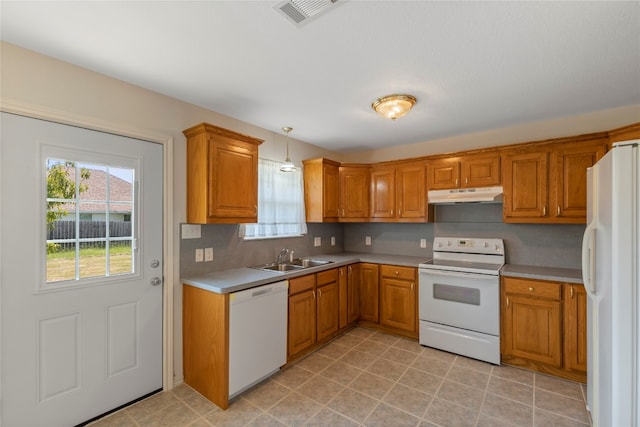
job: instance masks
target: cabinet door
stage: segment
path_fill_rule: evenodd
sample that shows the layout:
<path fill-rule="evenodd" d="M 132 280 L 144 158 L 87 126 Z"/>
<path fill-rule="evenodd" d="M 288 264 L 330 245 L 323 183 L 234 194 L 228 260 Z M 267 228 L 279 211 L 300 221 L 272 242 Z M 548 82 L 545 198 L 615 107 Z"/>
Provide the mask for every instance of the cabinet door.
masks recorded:
<path fill-rule="evenodd" d="M 361 268 L 360 264 L 352 264 L 347 267 L 347 310 L 347 323 L 351 323 L 357 321 L 360 316 L 360 292 L 361 272 Z"/>
<path fill-rule="evenodd" d="M 213 222 L 218 217 L 247 218 L 247 222 L 255 222 L 257 217 L 258 152 L 256 145 L 219 136 L 215 136 L 217 142 L 210 144 L 209 157 L 209 192 L 208 215 Z"/>
<path fill-rule="evenodd" d="M 289 297 L 288 320 L 288 358 L 312 346 L 316 341 L 316 303 L 315 290 L 310 290 Z"/>
<path fill-rule="evenodd" d="M 337 280 L 333 282 L 317 288 L 317 340 L 320 341 L 330 336 L 339 330 L 339 288 Z"/>
<path fill-rule="evenodd" d="M 584 286 L 575 284 L 564 284 L 564 369 L 586 372 L 587 366 L 587 295 Z"/>
<path fill-rule="evenodd" d="M 386 277 L 382 277 L 380 285 L 380 324 L 412 333 L 416 331 L 416 305 L 415 282 Z"/>
<path fill-rule="evenodd" d="M 426 198 L 425 165 L 421 162 L 402 165 L 398 165 L 396 172 L 397 179 L 396 202 L 396 216 L 401 220 L 426 220 L 427 215 Z"/>
<path fill-rule="evenodd" d="M 503 183 L 504 191 L 503 214 L 505 222 L 530 222 L 523 219 L 539 219 L 531 222 L 540 222 L 547 216 L 548 192 L 548 152 L 532 152 L 527 153 L 508 155 L 503 158 Z"/>
<path fill-rule="evenodd" d="M 348 266 L 343 266 L 338 269 L 339 271 L 338 283 L 339 287 L 339 328 L 341 329 L 347 326 L 349 322 L 348 303 L 349 305 L 348 278 Z"/>
<path fill-rule="evenodd" d="M 337 220 L 339 216 L 339 166 L 332 164 L 323 164 L 323 219 L 326 221 L 330 219 Z"/>
<path fill-rule="evenodd" d="M 360 265 L 361 271 L 360 294 L 360 319 L 365 321 L 378 322 L 379 320 L 379 299 L 378 264 L 363 263 Z"/>
<path fill-rule="evenodd" d="M 543 363 L 555 367 L 560 368 L 562 364 L 561 341 L 562 337 L 561 322 L 561 301 L 555 301 L 507 294 L 505 299 L 504 322 L 503 352 L 505 356 L 517 357 Z"/>
<path fill-rule="evenodd" d="M 460 188 L 460 158 L 441 159 L 427 162 L 427 186 L 429 190 Z"/>
<path fill-rule="evenodd" d="M 554 166 L 552 175 L 554 187 L 554 200 L 552 204 L 553 215 L 559 218 L 575 218 L 581 223 L 586 223 L 587 197 L 587 168 L 593 166 L 606 152 L 606 143 L 601 142 L 587 144 L 581 143 L 574 143 L 564 144 L 553 151 Z"/>
<path fill-rule="evenodd" d="M 492 155 L 472 155 L 463 157 L 461 165 L 461 172 L 462 186 L 470 188 L 496 186 L 501 184 L 500 161 L 500 157 L 497 153 Z"/>
<path fill-rule="evenodd" d="M 395 203 L 396 197 L 395 172 L 395 168 L 391 167 L 375 168 L 371 171 L 371 218 L 385 218 L 390 219 L 395 217 Z"/>
<path fill-rule="evenodd" d="M 340 199 L 340 221 L 363 221 L 369 219 L 369 169 L 364 167 L 340 167 L 339 171 L 340 189 L 339 195 Z"/>

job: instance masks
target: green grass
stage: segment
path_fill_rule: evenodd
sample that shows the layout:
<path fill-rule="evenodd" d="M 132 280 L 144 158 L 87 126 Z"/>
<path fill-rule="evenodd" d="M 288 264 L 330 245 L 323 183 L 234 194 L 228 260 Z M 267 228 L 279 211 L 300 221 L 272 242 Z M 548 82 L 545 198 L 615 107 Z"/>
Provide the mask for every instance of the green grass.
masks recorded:
<path fill-rule="evenodd" d="M 47 282 L 55 282 L 65 280 L 73 280 L 75 277 L 75 250 L 66 250 L 47 254 Z M 103 248 L 81 248 L 79 257 L 80 275 L 81 278 L 106 276 L 106 250 Z M 109 248 L 110 260 L 110 275 L 128 273 L 132 271 L 131 246 L 113 246 Z"/>

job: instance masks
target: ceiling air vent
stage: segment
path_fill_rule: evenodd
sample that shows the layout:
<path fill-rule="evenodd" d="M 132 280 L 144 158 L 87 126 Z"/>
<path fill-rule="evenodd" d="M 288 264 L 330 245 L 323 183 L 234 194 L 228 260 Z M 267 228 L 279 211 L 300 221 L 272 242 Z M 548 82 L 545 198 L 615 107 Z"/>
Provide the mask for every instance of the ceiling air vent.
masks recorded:
<path fill-rule="evenodd" d="M 281 14 L 297 26 L 301 26 L 307 23 L 312 18 L 314 18 L 328 10 L 328 8 L 336 4 L 339 0 L 285 0 L 275 5 L 274 8 Z"/>

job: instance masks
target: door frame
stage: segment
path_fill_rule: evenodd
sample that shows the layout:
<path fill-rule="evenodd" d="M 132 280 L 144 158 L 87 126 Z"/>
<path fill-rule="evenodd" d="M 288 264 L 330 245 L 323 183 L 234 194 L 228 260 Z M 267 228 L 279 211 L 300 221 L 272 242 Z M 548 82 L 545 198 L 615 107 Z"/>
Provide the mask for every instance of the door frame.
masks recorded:
<path fill-rule="evenodd" d="M 164 391 L 174 388 L 173 364 L 174 358 L 173 352 L 174 334 L 174 290 L 175 286 L 174 251 L 173 192 L 173 136 L 157 133 L 141 128 L 133 126 L 125 126 L 112 122 L 68 112 L 20 102 L 13 100 L 1 99 L 0 111 L 24 116 L 36 119 L 41 119 L 67 125 L 76 126 L 92 130 L 158 143 L 163 146 L 163 275 L 163 296 L 162 333 L 163 337 L 162 350 L 162 382 Z M 0 416 L 0 426 L 2 421 Z"/>

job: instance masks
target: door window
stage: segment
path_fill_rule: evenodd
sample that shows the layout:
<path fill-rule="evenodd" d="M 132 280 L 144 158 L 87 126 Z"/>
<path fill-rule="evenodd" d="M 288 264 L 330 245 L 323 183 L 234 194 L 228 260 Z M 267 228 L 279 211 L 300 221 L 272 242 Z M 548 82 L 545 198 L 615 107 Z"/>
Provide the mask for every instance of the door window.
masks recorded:
<path fill-rule="evenodd" d="M 135 208 L 134 197 L 135 169 L 130 168 L 46 157 L 46 284 L 56 284 L 83 281 L 97 278 L 114 277 L 135 273 Z"/>

